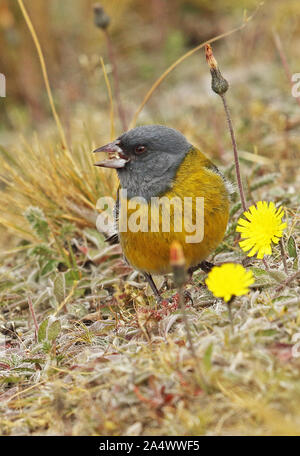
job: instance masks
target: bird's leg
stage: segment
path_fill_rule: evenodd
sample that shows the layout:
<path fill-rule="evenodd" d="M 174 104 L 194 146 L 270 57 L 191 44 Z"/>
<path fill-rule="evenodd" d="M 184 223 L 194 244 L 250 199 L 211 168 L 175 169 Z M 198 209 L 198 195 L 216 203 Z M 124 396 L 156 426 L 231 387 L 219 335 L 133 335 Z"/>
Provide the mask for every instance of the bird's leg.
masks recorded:
<path fill-rule="evenodd" d="M 160 294 L 155 284 L 151 275 L 147 273 L 144 273 L 144 276 L 151 288 L 153 292 L 155 297 L 158 301 L 159 302 L 161 302 L 162 299 Z"/>
<path fill-rule="evenodd" d="M 155 297 L 159 303 L 162 301 L 162 298 L 159 291 L 156 286 L 151 275 L 147 273 L 143 273 L 145 278 L 150 286 L 152 290 Z M 185 301 L 190 301 L 193 306 L 193 300 L 191 295 L 189 291 L 185 290 L 183 293 L 184 295 Z M 173 295 L 170 299 L 170 301 L 172 301 L 174 297 Z"/>
<path fill-rule="evenodd" d="M 208 273 L 214 266 L 214 264 L 210 262 L 204 261 L 195 266 L 191 267 L 188 269 L 188 273 L 191 275 L 197 270 L 200 268 L 205 272 Z"/>
<path fill-rule="evenodd" d="M 184 290 L 183 294 L 184 296 L 185 302 L 190 302 L 193 307 L 194 302 L 191 294 L 188 290 Z"/>

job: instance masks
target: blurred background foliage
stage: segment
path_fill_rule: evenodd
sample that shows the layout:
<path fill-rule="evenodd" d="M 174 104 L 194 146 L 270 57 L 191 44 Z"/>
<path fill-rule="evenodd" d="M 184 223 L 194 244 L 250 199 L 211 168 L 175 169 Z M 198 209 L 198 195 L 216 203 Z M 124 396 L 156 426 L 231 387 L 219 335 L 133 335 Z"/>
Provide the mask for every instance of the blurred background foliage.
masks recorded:
<path fill-rule="evenodd" d="M 102 3 L 112 19 L 110 29 L 115 46 L 120 69 L 123 93 L 126 101 L 130 100 L 134 91 L 138 103 L 140 89 L 146 89 L 150 82 L 160 75 L 162 70 L 188 49 L 203 41 L 227 30 L 241 22 L 245 14 L 253 11 L 258 4 L 256 0 L 154 0 L 147 1 L 134 0 L 104 0 Z M 50 0 L 27 0 L 25 4 L 35 27 L 45 55 L 51 83 L 55 91 L 56 100 L 63 115 L 67 120 L 71 104 L 84 102 L 93 108 L 95 104 L 95 91 L 103 92 L 104 86 L 95 74 L 100 67 L 99 54 L 106 58 L 106 48 L 103 34 L 93 26 L 93 0 Z M 22 124 L 22 129 L 33 121 L 35 126 L 49 117 L 50 112 L 43 85 L 39 64 L 34 46 L 16 0 L 0 0 L 0 71 L 6 75 L 8 97 L 1 107 L 0 116 L 1 128 L 15 128 Z M 289 49 L 294 51 L 299 40 L 299 24 L 300 4 L 298 0 L 267 0 L 251 26 L 245 31 L 215 46 L 224 46 L 232 64 L 246 62 L 264 58 L 266 65 L 276 59 L 272 37 L 272 28 L 278 30 L 284 37 L 285 46 L 291 61 L 293 57 Z M 232 47 L 228 53 L 228 42 Z"/>

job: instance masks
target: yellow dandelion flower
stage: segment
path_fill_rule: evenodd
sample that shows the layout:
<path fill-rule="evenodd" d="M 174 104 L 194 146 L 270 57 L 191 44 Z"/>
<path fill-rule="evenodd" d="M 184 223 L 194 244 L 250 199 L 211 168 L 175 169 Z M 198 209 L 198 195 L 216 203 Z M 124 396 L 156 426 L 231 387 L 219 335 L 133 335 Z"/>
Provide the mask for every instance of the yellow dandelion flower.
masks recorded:
<path fill-rule="evenodd" d="M 256 254 L 258 259 L 262 259 L 266 255 L 272 254 L 272 250 L 271 246 L 272 242 L 277 244 L 282 236 L 286 223 L 281 222 L 284 215 L 283 207 L 276 208 L 273 202 L 259 201 L 256 205 L 252 205 L 243 215 L 247 220 L 241 217 L 238 221 L 238 225 L 236 231 L 241 233 L 242 241 L 240 242 L 240 246 L 247 254 L 250 258 Z"/>
<path fill-rule="evenodd" d="M 227 263 L 220 266 L 213 267 L 208 276 L 205 282 L 209 290 L 217 297 L 223 298 L 225 302 L 229 302 L 233 296 L 241 296 L 247 294 L 249 291 L 249 286 L 254 283 L 254 279 L 252 271 L 247 271 L 241 264 Z"/>

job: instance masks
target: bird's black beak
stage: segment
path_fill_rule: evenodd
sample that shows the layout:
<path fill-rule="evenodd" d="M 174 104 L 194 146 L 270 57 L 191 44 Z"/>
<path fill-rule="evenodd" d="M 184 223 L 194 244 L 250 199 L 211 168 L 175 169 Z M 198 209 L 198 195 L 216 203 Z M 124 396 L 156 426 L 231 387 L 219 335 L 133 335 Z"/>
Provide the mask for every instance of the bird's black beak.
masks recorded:
<path fill-rule="evenodd" d="M 100 152 L 104 152 L 108 153 L 108 159 L 98 162 L 94 164 L 95 166 L 118 169 L 124 168 L 126 164 L 130 161 L 130 159 L 120 146 L 120 140 L 116 140 L 101 147 L 95 150 L 94 149 L 94 153 Z"/>

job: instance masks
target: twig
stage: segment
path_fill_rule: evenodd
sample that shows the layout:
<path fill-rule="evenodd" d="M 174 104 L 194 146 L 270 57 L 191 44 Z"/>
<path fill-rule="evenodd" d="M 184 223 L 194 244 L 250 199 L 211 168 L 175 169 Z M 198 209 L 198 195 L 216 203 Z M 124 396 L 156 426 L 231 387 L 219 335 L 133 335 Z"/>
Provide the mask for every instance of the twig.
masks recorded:
<path fill-rule="evenodd" d="M 28 297 L 28 302 L 30 311 L 33 319 L 35 330 L 35 340 L 37 343 L 38 339 L 38 325 L 34 309 L 31 297 L 29 295 Z"/>

